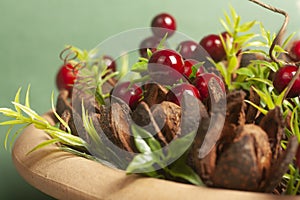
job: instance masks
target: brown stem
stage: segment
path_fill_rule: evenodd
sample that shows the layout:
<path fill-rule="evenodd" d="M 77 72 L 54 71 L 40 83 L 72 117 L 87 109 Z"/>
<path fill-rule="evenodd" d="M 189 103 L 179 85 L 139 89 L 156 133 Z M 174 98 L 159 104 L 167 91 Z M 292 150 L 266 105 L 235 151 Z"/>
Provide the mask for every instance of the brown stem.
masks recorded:
<path fill-rule="evenodd" d="M 284 15 L 285 19 L 284 22 L 281 27 L 278 33 L 273 41 L 269 50 L 269 55 L 272 60 L 278 64 L 280 63 L 279 61 L 273 54 L 274 49 L 277 44 L 279 44 L 280 40 L 282 37 L 285 31 L 289 20 L 289 16 L 288 13 L 283 10 L 277 8 L 270 5 L 268 5 L 259 1 L 260 0 L 248 0 L 259 5 L 267 9 L 280 14 Z"/>
<path fill-rule="evenodd" d="M 73 60 L 77 58 L 78 54 L 78 52 L 71 51 L 69 52 L 68 53 L 66 56 L 64 56 L 65 52 L 69 51 L 72 47 L 73 46 L 69 46 L 67 47 L 61 51 L 61 53 L 59 55 L 60 59 L 65 62 L 63 63 L 66 64 L 69 60 Z M 70 58 L 71 55 L 74 54 L 75 52 L 75 55 L 74 56 Z"/>

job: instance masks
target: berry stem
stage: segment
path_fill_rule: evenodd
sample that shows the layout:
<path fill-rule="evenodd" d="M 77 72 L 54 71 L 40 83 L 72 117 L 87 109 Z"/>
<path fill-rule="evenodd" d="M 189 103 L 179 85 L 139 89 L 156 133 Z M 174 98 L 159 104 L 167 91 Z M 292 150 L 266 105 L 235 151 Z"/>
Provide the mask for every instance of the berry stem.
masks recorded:
<path fill-rule="evenodd" d="M 277 8 L 270 5 L 265 4 L 258 0 L 248 0 L 259 5 L 267 9 L 280 14 L 284 15 L 285 19 L 284 18 L 284 22 L 281 27 L 278 33 L 273 41 L 269 50 L 269 55 L 272 60 L 278 64 L 280 63 L 279 61 L 273 54 L 274 49 L 277 44 L 279 44 L 283 34 L 284 34 L 285 31 L 289 20 L 289 16 L 288 13 L 283 10 Z"/>

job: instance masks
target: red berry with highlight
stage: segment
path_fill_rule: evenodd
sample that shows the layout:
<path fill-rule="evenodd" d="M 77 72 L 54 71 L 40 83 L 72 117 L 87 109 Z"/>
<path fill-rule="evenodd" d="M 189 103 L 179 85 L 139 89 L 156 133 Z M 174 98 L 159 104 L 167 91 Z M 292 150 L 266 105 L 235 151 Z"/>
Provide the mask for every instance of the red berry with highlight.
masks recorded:
<path fill-rule="evenodd" d="M 296 73 L 296 72 L 298 69 L 298 67 L 291 65 L 286 65 L 282 67 L 275 73 L 273 84 L 277 92 L 281 93 L 288 85 Z M 297 77 L 296 81 L 295 82 L 289 92 L 287 96 L 287 97 L 292 98 L 300 95 L 300 77 Z"/>
<path fill-rule="evenodd" d="M 152 31 L 155 36 L 161 38 L 163 38 L 167 32 L 169 38 L 173 34 L 176 29 L 176 22 L 174 17 L 169 14 L 165 13 L 162 13 L 154 17 L 151 23 Z"/>
<path fill-rule="evenodd" d="M 226 53 L 219 35 L 213 34 L 211 34 L 201 39 L 200 44 L 208 53 L 215 62 L 218 62 L 226 58 Z"/>
<path fill-rule="evenodd" d="M 149 60 L 148 65 L 148 71 L 151 78 L 159 83 L 166 84 L 173 84 L 181 78 L 183 77 L 182 75 L 184 72 L 184 63 L 182 58 L 176 51 L 169 49 L 163 49 L 165 50 L 160 50 L 153 53 Z"/>

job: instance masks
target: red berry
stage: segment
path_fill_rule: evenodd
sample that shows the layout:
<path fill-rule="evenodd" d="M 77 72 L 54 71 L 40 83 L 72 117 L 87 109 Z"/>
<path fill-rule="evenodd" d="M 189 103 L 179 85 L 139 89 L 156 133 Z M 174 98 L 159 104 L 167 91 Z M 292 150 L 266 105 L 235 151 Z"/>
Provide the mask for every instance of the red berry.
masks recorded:
<path fill-rule="evenodd" d="M 226 58 L 226 53 L 223 46 L 222 42 L 219 35 L 211 34 L 201 39 L 200 44 L 208 53 L 215 62 L 218 62 Z"/>
<path fill-rule="evenodd" d="M 172 102 L 180 106 L 180 102 L 182 101 L 183 95 L 186 91 L 186 93 L 195 97 L 199 99 L 200 99 L 200 95 L 199 92 L 196 87 L 190 84 L 186 83 L 181 83 L 176 85 L 167 93 L 166 98 L 167 100 Z"/>
<path fill-rule="evenodd" d="M 199 44 L 191 40 L 187 40 L 182 42 L 178 45 L 177 49 L 181 55 L 184 59 L 188 59 L 192 58 L 193 54 L 194 53 L 196 49 Z"/>
<path fill-rule="evenodd" d="M 199 91 L 201 97 L 200 100 L 202 100 L 202 101 L 210 97 L 209 89 L 208 87 L 208 83 L 213 79 L 218 83 L 224 93 L 225 93 L 225 87 L 224 83 L 221 78 L 216 75 L 213 73 L 203 73 L 196 77 L 196 78 L 193 83 L 195 86 Z"/>
<path fill-rule="evenodd" d="M 133 83 L 128 82 L 124 82 L 116 85 L 112 91 L 111 95 L 114 97 L 120 98 L 122 100 L 127 104 L 128 104 L 131 109 L 134 109 L 141 100 L 142 98 L 143 92 L 141 88 L 137 85 Z"/>
<path fill-rule="evenodd" d="M 153 80 L 163 84 L 173 84 L 181 78 L 184 71 L 184 65 L 182 57 L 175 51 L 168 49 L 163 49 L 165 50 L 160 50 L 153 53 L 149 60 L 148 65 L 148 70 L 149 74 Z"/>
<path fill-rule="evenodd" d="M 291 49 L 289 51 L 289 55 L 292 60 L 296 62 L 300 61 L 300 40 L 297 40 L 293 42 L 291 46 Z"/>
<path fill-rule="evenodd" d="M 156 48 L 160 42 L 161 39 L 154 36 L 152 36 L 147 38 L 142 41 L 139 47 L 139 52 L 141 56 L 141 57 L 145 58 L 149 58 L 148 57 L 147 49 L 150 49 L 153 54 L 156 50 Z"/>
<path fill-rule="evenodd" d="M 176 29 L 176 22 L 174 18 L 174 17 L 169 14 L 165 13 L 158 14 L 160 15 L 155 16 L 151 23 L 152 31 L 154 35 L 160 38 L 162 38 L 164 37 L 167 32 L 169 37 L 174 34 L 174 32 Z"/>
<path fill-rule="evenodd" d="M 115 72 L 116 70 L 116 61 L 115 63 L 114 59 L 107 55 L 104 55 L 103 58 L 104 63 L 107 67 L 107 68 L 112 70 L 112 72 Z"/>
<path fill-rule="evenodd" d="M 69 96 L 71 96 L 72 91 L 74 83 L 76 79 L 77 73 L 78 75 L 78 70 L 74 68 L 73 64 L 67 63 L 65 65 L 61 66 L 61 67 L 58 72 L 56 76 L 56 83 L 58 90 L 62 90 L 65 89 L 69 91 Z"/>
<path fill-rule="evenodd" d="M 282 67 L 275 73 L 273 84 L 276 90 L 280 93 L 284 90 L 292 79 L 298 69 L 298 67 L 290 65 L 286 65 Z M 289 92 L 287 96 L 287 97 L 292 98 L 300 95 L 300 77 L 297 77 L 296 81 L 295 82 Z"/>
<path fill-rule="evenodd" d="M 198 60 L 192 59 L 188 59 L 184 61 L 184 72 L 183 74 L 188 78 L 189 78 L 192 72 L 192 67 L 200 62 L 196 61 Z M 203 66 L 196 66 L 199 67 L 197 71 L 196 76 L 199 76 L 202 72 L 203 74 L 204 70 Z"/>

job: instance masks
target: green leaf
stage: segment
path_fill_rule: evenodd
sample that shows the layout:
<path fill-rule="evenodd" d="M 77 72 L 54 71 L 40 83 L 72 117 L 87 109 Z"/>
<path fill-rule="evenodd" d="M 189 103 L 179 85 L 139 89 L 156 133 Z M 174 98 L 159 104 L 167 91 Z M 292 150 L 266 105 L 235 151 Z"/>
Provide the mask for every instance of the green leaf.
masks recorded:
<path fill-rule="evenodd" d="M 239 26 L 236 30 L 238 32 L 246 32 L 250 30 L 256 23 L 256 21 L 250 21 L 252 22 L 247 22 Z"/>
<path fill-rule="evenodd" d="M 46 124 L 48 124 L 47 120 L 46 120 L 42 117 L 38 115 L 35 111 L 21 104 L 14 102 L 12 102 L 16 107 L 20 109 L 28 115 L 31 119 L 35 119 L 40 121 Z"/>
<path fill-rule="evenodd" d="M 37 150 L 52 144 L 57 143 L 60 141 L 58 138 L 53 138 L 55 139 L 49 139 L 45 141 L 40 143 L 40 144 L 37 145 L 27 153 L 27 155 Z"/>
<path fill-rule="evenodd" d="M 263 114 L 265 115 L 269 112 L 268 111 L 264 109 L 259 106 L 248 100 L 243 100 L 247 103 L 248 103 L 257 109 Z"/>
<path fill-rule="evenodd" d="M 247 78 L 246 81 L 254 81 L 266 84 L 267 85 L 273 87 L 273 85 L 272 81 L 264 78 L 252 77 L 251 78 Z"/>
<path fill-rule="evenodd" d="M 132 65 L 131 70 L 131 71 L 138 72 L 143 72 L 147 71 L 148 67 L 147 63 L 143 61 L 144 62 L 138 62 Z"/>
<path fill-rule="evenodd" d="M 232 73 L 237 66 L 238 64 L 238 60 L 236 56 L 234 55 L 232 56 L 230 56 L 228 63 L 227 69 L 230 75 Z"/>
<path fill-rule="evenodd" d="M 54 104 L 54 92 L 52 92 L 51 99 L 51 104 L 52 110 L 55 116 L 59 121 L 67 130 L 68 133 L 71 134 L 71 130 L 68 124 L 57 114 Z"/>
<path fill-rule="evenodd" d="M 140 154 L 136 155 L 127 167 L 126 170 L 127 173 L 138 173 L 147 172 L 156 171 L 153 165 L 154 165 L 156 160 L 154 159 L 153 158 L 153 154 L 149 153 L 142 153 L 144 154 Z"/>
<path fill-rule="evenodd" d="M 168 36 L 168 34 L 167 32 L 163 38 L 162 38 L 160 42 L 157 46 L 156 48 L 157 50 L 161 50 L 164 49 L 165 43 Z"/>
<path fill-rule="evenodd" d="M 4 142 L 4 146 L 7 151 L 7 145 L 9 136 L 13 127 L 14 126 L 10 126 L 7 132 L 6 133 L 5 139 Z"/>
<path fill-rule="evenodd" d="M 14 102 L 19 103 L 20 103 L 20 96 L 21 88 L 19 88 L 15 96 Z M 16 111 L 19 113 L 21 113 L 21 109 L 19 107 L 15 106 Z"/>
<path fill-rule="evenodd" d="M 29 108 L 30 108 L 29 93 L 30 95 L 30 86 L 29 84 L 26 92 L 25 102 L 25 106 Z"/>
<path fill-rule="evenodd" d="M 202 186 L 204 186 L 204 183 L 203 183 L 198 175 L 198 174 L 194 173 L 196 172 L 184 162 L 186 160 L 180 159 L 171 164 L 170 168 L 171 169 L 167 171 L 174 177 L 182 178 L 182 179 L 186 180 L 191 183 L 195 185 Z"/>
<path fill-rule="evenodd" d="M 231 30 L 224 20 L 222 19 L 220 19 L 220 22 L 224 28 L 226 32 L 230 33 L 231 31 Z"/>
<path fill-rule="evenodd" d="M 275 45 L 274 50 L 275 52 L 282 53 L 287 53 L 287 51 L 280 46 L 279 45 Z"/>
<path fill-rule="evenodd" d="M 289 43 L 296 33 L 297 32 L 294 32 L 290 34 L 284 41 L 282 45 L 282 48 L 285 48 Z"/>
<path fill-rule="evenodd" d="M 249 77 L 253 77 L 254 75 L 253 71 L 249 68 L 245 67 L 244 67 L 237 69 L 235 73 L 240 74 L 238 75 L 243 75 Z"/>
<path fill-rule="evenodd" d="M 141 149 L 141 152 L 150 152 L 148 151 L 149 149 L 147 148 L 150 147 L 151 151 L 161 151 L 161 147 L 162 148 L 159 142 L 154 138 L 152 134 L 147 131 L 139 126 L 133 123 L 131 126 L 131 130 L 134 137 L 134 140 L 137 139 L 137 141 L 135 141 L 137 148 Z M 139 143 L 142 138 L 145 142 L 146 142 L 148 147 L 147 147 L 146 148 L 144 143 Z"/>
<path fill-rule="evenodd" d="M 167 153 L 166 160 L 169 161 L 175 159 L 177 159 L 184 154 L 191 145 L 194 140 L 196 134 L 196 130 L 192 132 L 187 134 L 181 137 L 179 137 L 173 140 L 168 144 L 167 149 Z"/>

